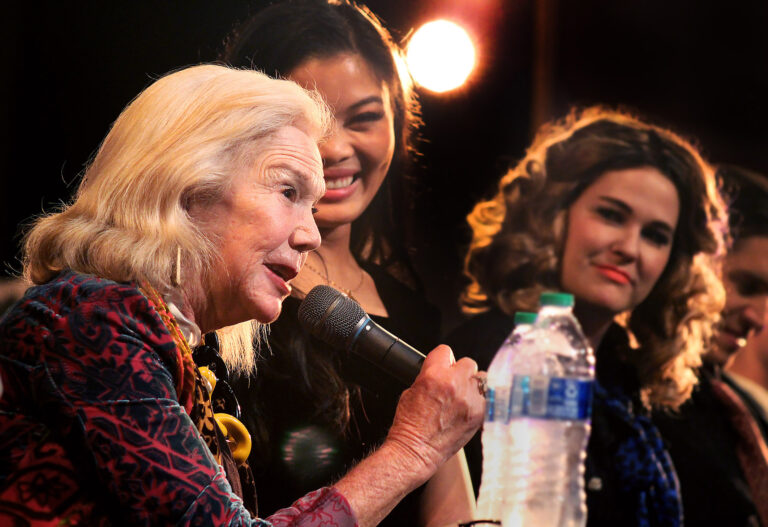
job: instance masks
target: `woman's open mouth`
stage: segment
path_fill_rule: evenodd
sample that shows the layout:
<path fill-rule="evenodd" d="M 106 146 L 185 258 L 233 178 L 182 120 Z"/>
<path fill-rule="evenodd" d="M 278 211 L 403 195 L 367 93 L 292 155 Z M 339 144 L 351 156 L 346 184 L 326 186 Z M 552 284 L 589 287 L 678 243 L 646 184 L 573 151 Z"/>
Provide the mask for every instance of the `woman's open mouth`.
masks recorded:
<path fill-rule="evenodd" d="M 284 265 L 264 263 L 264 265 L 267 269 L 269 278 L 277 288 L 281 291 L 283 295 L 288 295 L 291 291 L 290 281 L 297 275 L 296 271 Z"/>
<path fill-rule="evenodd" d="M 339 177 L 326 177 L 325 181 L 326 185 L 326 192 L 321 201 L 326 202 L 331 202 L 344 200 L 354 193 L 360 185 L 359 180 L 359 176 L 356 174 L 352 174 Z"/>
<path fill-rule="evenodd" d="M 354 176 L 347 176 L 349 177 L 330 179 L 326 180 L 326 190 L 334 190 L 344 188 L 350 186 L 354 182 L 355 178 Z"/>

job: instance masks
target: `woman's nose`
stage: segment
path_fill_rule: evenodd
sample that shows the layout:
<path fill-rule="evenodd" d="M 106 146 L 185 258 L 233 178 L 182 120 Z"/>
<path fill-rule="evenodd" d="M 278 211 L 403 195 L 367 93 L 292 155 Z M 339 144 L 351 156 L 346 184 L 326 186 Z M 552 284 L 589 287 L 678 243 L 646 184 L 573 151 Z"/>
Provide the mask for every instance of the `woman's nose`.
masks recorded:
<path fill-rule="evenodd" d="M 354 155 L 354 150 L 348 133 L 343 127 L 337 124 L 332 133 L 319 147 L 321 155 L 324 165 L 332 165 L 340 162 Z"/>
<path fill-rule="evenodd" d="M 304 214 L 302 220 L 294 230 L 289 241 L 292 248 L 301 252 L 307 252 L 317 249 L 321 243 L 321 237 L 313 215 L 310 210 L 309 214 Z"/>
<path fill-rule="evenodd" d="M 640 233 L 638 229 L 631 227 L 624 229 L 622 229 L 616 233 L 616 238 L 611 247 L 614 252 L 629 260 L 633 260 L 637 259 L 639 252 Z"/>

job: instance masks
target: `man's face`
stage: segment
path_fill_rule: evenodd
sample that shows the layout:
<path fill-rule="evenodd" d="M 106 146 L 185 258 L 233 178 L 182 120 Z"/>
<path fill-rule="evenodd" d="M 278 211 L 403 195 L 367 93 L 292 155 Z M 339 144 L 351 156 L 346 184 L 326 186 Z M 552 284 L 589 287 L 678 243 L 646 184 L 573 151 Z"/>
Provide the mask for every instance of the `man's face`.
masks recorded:
<path fill-rule="evenodd" d="M 725 362 L 730 356 L 744 346 L 748 338 L 763 329 L 768 303 L 768 236 L 752 236 L 737 241 L 725 260 L 723 281 L 726 291 L 726 303 L 716 337 L 715 360 L 721 363 Z"/>

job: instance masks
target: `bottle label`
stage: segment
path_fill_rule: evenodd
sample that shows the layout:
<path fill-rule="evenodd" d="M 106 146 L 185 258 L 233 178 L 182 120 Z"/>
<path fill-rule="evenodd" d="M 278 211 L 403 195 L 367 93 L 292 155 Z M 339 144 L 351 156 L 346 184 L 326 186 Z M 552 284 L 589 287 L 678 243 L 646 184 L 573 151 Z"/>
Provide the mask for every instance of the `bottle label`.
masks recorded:
<path fill-rule="evenodd" d="M 509 402 L 509 418 L 520 417 L 533 417 L 566 420 L 585 420 L 591 416 L 593 381 L 588 379 L 553 377 L 530 375 L 515 375 L 513 379 L 512 393 Z"/>
<path fill-rule="evenodd" d="M 485 422 L 493 422 L 494 420 L 496 404 L 495 395 L 495 389 L 491 387 L 486 389 L 485 400 L 486 404 L 485 413 Z"/>
<path fill-rule="evenodd" d="M 485 422 L 508 422 L 509 398 L 510 389 L 507 385 L 506 387 L 487 388 L 486 395 L 486 405 Z"/>

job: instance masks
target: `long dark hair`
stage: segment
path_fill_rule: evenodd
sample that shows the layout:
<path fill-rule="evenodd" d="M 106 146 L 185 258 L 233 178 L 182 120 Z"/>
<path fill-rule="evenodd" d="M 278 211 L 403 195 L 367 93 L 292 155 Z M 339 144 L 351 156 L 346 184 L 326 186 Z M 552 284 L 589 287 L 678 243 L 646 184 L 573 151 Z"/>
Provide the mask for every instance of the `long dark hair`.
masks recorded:
<path fill-rule="evenodd" d="M 420 285 L 407 254 L 409 234 L 407 228 L 408 207 L 413 203 L 407 172 L 416 153 L 413 145 L 415 132 L 420 122 L 418 115 L 419 109 L 410 78 L 404 70 L 401 50 L 375 15 L 366 8 L 345 0 L 289 0 L 266 7 L 237 27 L 228 38 L 221 59 L 234 66 L 256 69 L 275 77 L 288 77 L 295 68 L 309 59 L 333 57 L 343 52 L 359 55 L 389 90 L 394 117 L 395 147 L 392 163 L 381 187 L 363 214 L 352 224 L 350 248 L 358 262 L 378 264 L 394 276 L 412 286 Z M 350 409 L 360 397 L 359 387 L 342 380 L 341 373 L 343 356 L 312 338 L 298 327 L 286 304 L 283 315 L 273 324 L 269 341 L 274 355 L 260 364 L 256 386 L 240 391 L 255 414 L 270 411 L 265 406 L 276 394 L 261 393 L 262 388 L 292 382 L 297 396 L 313 407 L 312 418 L 346 434 L 350 425 Z M 269 448 L 268 425 L 248 419 L 255 428 L 257 446 Z"/>
<path fill-rule="evenodd" d="M 560 264 L 567 227 L 567 210 L 586 188 L 607 171 L 647 166 L 656 168 L 675 185 L 680 201 L 680 215 L 669 260 L 663 273 L 646 299 L 623 321 L 643 350 L 631 357 L 638 372 L 646 400 L 652 404 L 676 406 L 688 397 L 695 382 L 694 367 L 698 366 L 712 327 L 722 307 L 724 294 L 718 274 L 727 239 L 726 208 L 717 187 L 713 168 L 704 161 L 692 144 L 669 130 L 648 124 L 626 113 L 598 107 L 574 112 L 562 121 L 549 124 L 541 129 L 524 159 L 502 176 L 497 195 L 491 200 L 477 204 L 468 219 L 473 231 L 473 238 L 464 268 L 472 282 L 464 291 L 462 301 L 466 312 L 478 312 L 495 305 L 508 313 L 534 310 L 540 291 L 560 289 Z"/>
<path fill-rule="evenodd" d="M 273 77 L 286 77 L 298 66 L 309 59 L 331 57 L 345 52 L 361 56 L 379 79 L 388 86 L 394 116 L 395 148 L 392 163 L 381 187 L 369 206 L 352 225 L 350 248 L 358 261 L 378 263 L 397 277 L 413 285 L 417 282 L 407 254 L 407 216 L 411 190 L 407 176 L 415 150 L 413 146 L 416 129 L 420 123 L 418 102 L 409 76 L 404 68 L 401 50 L 376 16 L 365 7 L 343 0 L 331 3 L 325 0 L 290 0 L 269 6 L 237 27 L 228 39 L 221 59 L 234 66 L 258 69 Z"/>

